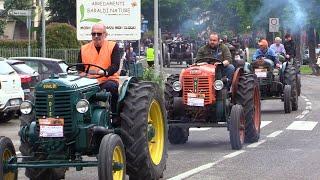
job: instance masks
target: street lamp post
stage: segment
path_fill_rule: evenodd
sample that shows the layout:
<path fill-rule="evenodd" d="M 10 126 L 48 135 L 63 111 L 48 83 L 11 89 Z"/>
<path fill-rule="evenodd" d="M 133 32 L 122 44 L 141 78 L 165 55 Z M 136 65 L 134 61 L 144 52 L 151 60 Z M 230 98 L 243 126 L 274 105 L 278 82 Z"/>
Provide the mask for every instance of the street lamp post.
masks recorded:
<path fill-rule="evenodd" d="M 158 52 L 159 48 L 159 42 L 158 38 L 159 34 L 158 31 L 159 27 L 158 14 L 158 5 L 159 1 L 158 0 L 154 0 L 154 56 L 155 54 L 154 59 L 155 57 L 154 63 L 155 69 L 156 74 L 160 75 L 159 66 L 159 60 L 158 56 L 159 50 Z"/>
<path fill-rule="evenodd" d="M 32 56 L 31 55 L 31 22 L 32 14 L 32 10 L 28 10 L 30 11 L 27 17 L 27 21 L 28 35 L 28 57 Z"/>
<path fill-rule="evenodd" d="M 42 57 L 46 57 L 46 41 L 45 36 L 46 32 L 45 25 L 45 5 L 44 0 L 41 0 L 42 20 Z"/>

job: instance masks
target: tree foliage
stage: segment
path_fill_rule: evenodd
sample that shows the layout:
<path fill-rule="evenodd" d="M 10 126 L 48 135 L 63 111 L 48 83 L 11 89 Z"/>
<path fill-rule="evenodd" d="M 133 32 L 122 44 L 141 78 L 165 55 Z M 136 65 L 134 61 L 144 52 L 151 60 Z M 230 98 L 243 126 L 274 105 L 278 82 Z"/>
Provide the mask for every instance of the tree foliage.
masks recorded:
<path fill-rule="evenodd" d="M 17 9 L 21 10 L 30 9 L 32 6 L 32 0 L 5 0 L 4 3 L 4 7 L 6 10 L 13 9 Z"/>
<path fill-rule="evenodd" d="M 46 28 L 46 46 L 49 48 L 79 48 L 80 45 L 76 37 L 76 29 L 72 26 L 68 24 L 64 23 L 50 23 Z"/>
<path fill-rule="evenodd" d="M 49 22 L 55 22 L 66 23 L 76 26 L 76 0 L 48 0 L 46 5 L 46 11 L 47 9 L 50 13 L 49 15 L 50 17 Z"/>

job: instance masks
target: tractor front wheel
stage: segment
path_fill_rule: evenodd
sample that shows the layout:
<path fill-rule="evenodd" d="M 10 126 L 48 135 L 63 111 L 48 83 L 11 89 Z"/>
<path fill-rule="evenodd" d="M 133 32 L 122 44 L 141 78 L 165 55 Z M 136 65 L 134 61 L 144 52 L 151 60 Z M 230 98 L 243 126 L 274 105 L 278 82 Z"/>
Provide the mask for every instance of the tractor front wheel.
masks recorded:
<path fill-rule="evenodd" d="M 189 132 L 189 128 L 183 128 L 175 126 L 169 126 L 168 137 L 170 143 L 173 144 L 183 144 L 187 142 L 188 140 Z"/>
<path fill-rule="evenodd" d="M 126 168 L 125 164 L 126 160 L 125 157 L 124 146 L 121 139 L 118 135 L 114 134 L 108 134 L 103 137 L 103 138 L 100 144 L 98 159 L 98 171 L 99 179 L 102 180 L 124 180 L 125 178 L 126 172 Z"/>
<path fill-rule="evenodd" d="M 1 136 L 3 137 L 0 137 L 0 179 L 3 180 L 17 180 L 18 175 L 18 171 L 17 170 L 13 171 L 6 171 L 4 168 L 4 162 L 6 162 L 10 160 L 11 158 L 16 156 L 15 149 L 12 142 L 9 138 L 5 137 Z"/>
<path fill-rule="evenodd" d="M 167 156 L 167 125 L 163 98 L 163 94 L 160 87 L 154 83 L 150 82 L 132 82 L 129 86 L 127 93 L 122 106 L 120 115 L 121 119 L 121 135 L 125 146 L 127 162 L 127 173 L 131 179 L 159 179 L 162 175 L 165 169 Z"/>
<path fill-rule="evenodd" d="M 284 90 L 284 107 L 285 113 L 291 113 L 292 109 L 291 98 L 291 91 L 292 93 L 291 86 L 289 85 L 285 85 Z"/>
<path fill-rule="evenodd" d="M 236 103 L 242 105 L 244 111 L 245 121 L 245 142 L 250 143 L 256 142 L 259 140 L 260 136 L 261 113 L 261 109 L 260 92 L 259 87 L 256 76 L 253 74 L 246 74 L 239 77 L 239 81 L 236 96 Z"/>
<path fill-rule="evenodd" d="M 241 149 L 244 142 L 245 134 L 245 121 L 244 112 L 242 106 L 237 104 L 237 105 L 232 106 L 229 124 L 229 132 L 231 145 L 232 149 L 237 150 Z"/>

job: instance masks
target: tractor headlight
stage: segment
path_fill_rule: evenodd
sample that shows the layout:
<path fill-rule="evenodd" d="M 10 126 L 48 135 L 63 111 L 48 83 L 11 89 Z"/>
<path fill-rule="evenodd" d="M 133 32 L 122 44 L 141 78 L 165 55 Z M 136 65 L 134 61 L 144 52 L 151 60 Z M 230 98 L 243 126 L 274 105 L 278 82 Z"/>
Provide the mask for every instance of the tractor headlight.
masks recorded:
<path fill-rule="evenodd" d="M 89 103 L 86 99 L 82 99 L 76 104 L 76 108 L 79 113 L 83 114 L 87 112 L 89 108 Z"/>
<path fill-rule="evenodd" d="M 172 87 L 174 91 L 181 91 L 182 87 L 181 83 L 179 81 L 175 81 L 177 82 L 174 82 Z"/>
<path fill-rule="evenodd" d="M 214 84 L 214 86 L 215 90 L 219 90 L 218 91 L 223 89 L 224 85 L 223 81 L 219 80 L 216 80 Z"/>
<path fill-rule="evenodd" d="M 27 115 L 31 113 L 32 112 L 32 108 L 33 106 L 31 102 L 29 101 L 23 101 L 20 105 L 20 109 L 21 113 Z"/>

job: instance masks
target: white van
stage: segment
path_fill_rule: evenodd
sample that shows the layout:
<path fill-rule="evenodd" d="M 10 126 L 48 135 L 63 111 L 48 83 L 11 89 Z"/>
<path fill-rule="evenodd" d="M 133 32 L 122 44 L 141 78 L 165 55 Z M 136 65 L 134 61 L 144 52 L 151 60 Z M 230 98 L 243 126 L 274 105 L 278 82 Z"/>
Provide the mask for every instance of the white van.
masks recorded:
<path fill-rule="evenodd" d="M 13 118 L 16 113 L 19 109 L 19 107 L 21 103 L 24 99 L 24 93 L 21 86 L 21 81 L 20 77 L 15 71 L 7 62 L 3 61 L 0 60 L 0 113 L 0 122 L 6 122 Z"/>

